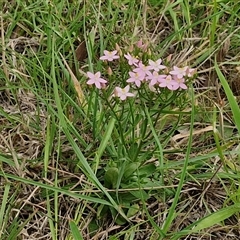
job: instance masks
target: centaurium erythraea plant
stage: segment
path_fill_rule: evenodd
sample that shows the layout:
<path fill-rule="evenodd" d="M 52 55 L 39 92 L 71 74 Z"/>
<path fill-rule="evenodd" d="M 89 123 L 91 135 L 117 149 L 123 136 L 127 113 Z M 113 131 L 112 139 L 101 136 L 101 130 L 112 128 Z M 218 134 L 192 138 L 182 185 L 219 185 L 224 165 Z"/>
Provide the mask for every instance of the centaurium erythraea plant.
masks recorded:
<path fill-rule="evenodd" d="M 133 83 L 138 87 L 140 87 L 145 77 L 145 73 L 141 72 L 142 71 L 136 72 L 129 71 L 131 72 L 129 72 L 130 78 L 129 78 L 125 81 L 128 83 Z"/>
<path fill-rule="evenodd" d="M 119 56 L 117 54 L 117 50 L 111 51 L 104 50 L 104 55 L 100 57 L 100 60 L 112 61 L 116 59 L 119 59 Z"/>
<path fill-rule="evenodd" d="M 155 93 L 158 94 L 164 88 L 168 89 L 168 91 L 185 90 L 187 89 L 188 80 L 193 77 L 196 73 L 196 69 L 185 66 L 180 67 L 176 66 L 171 67 L 163 65 L 163 60 L 159 58 L 155 60 L 153 59 L 147 59 L 148 63 L 146 65 L 146 58 L 144 62 L 139 56 L 137 57 L 132 53 L 127 52 L 122 55 L 125 57 L 120 57 L 118 53 L 119 49 L 111 51 L 104 50 L 104 55 L 99 58 L 99 59 L 107 62 L 111 62 L 117 60 L 122 61 L 127 60 L 127 64 L 129 67 L 128 77 L 122 82 L 123 86 L 115 85 L 113 95 L 123 101 L 130 97 L 136 96 L 136 94 L 131 93 L 131 88 L 135 89 L 139 89 L 143 84 L 147 83 L 151 92 L 154 88 Z M 110 80 L 105 80 L 107 79 L 101 77 L 101 73 L 99 71 L 95 73 L 87 72 L 88 79 L 87 84 L 90 85 L 95 85 L 97 89 L 107 88 L 111 80 L 111 77 L 115 72 L 111 70 L 111 75 L 109 75 Z M 138 50 L 143 46 L 142 40 L 137 43 Z M 107 72 L 109 72 L 109 67 L 108 65 Z M 155 91 L 157 88 L 160 91 Z M 125 76 L 122 73 L 121 76 Z"/>
<path fill-rule="evenodd" d="M 87 75 L 89 79 L 87 82 L 88 85 L 92 85 L 95 84 L 96 88 L 100 89 L 104 86 L 103 85 L 107 83 L 107 80 L 104 79 L 100 77 L 101 75 L 101 74 L 98 70 L 98 72 L 94 74 L 95 73 L 87 72 Z"/>
<path fill-rule="evenodd" d="M 157 59 L 159 60 L 154 61 L 150 59 L 149 58 L 149 63 L 150 69 L 155 71 L 158 72 L 161 70 L 166 68 L 167 67 L 161 64 L 162 63 L 162 59 Z"/>
<path fill-rule="evenodd" d="M 139 62 L 139 59 L 138 59 L 130 54 L 131 53 L 126 53 L 128 54 L 124 54 L 124 57 L 128 60 L 128 64 L 130 65 L 134 65 L 137 66 Z"/>
<path fill-rule="evenodd" d="M 146 77 L 146 80 L 148 80 L 150 85 L 153 86 L 157 84 L 158 82 L 159 84 L 160 76 L 158 72 L 159 71 L 154 71 L 149 73 L 148 73 Z"/>
<path fill-rule="evenodd" d="M 127 86 L 123 88 L 117 87 L 115 87 L 114 94 L 115 96 L 121 98 L 119 99 L 124 100 L 128 97 L 134 97 L 134 94 L 129 92 L 130 88 L 130 87 L 128 84 Z"/>

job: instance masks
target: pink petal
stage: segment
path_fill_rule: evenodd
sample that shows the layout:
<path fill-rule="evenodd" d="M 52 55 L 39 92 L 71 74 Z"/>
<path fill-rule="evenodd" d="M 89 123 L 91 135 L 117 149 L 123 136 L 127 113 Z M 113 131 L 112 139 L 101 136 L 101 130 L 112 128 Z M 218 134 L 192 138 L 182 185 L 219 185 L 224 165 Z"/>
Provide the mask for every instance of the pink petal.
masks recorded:
<path fill-rule="evenodd" d="M 99 89 L 101 89 L 101 85 L 100 82 L 95 82 L 95 86 Z"/>
<path fill-rule="evenodd" d="M 100 78 L 101 74 L 99 71 L 94 75 L 98 78 Z"/>
<path fill-rule="evenodd" d="M 102 56 L 98 59 L 103 60 L 107 60 L 109 58 L 106 56 Z"/>
<path fill-rule="evenodd" d="M 125 100 L 127 96 L 125 95 L 121 95 L 120 98 L 121 100 Z"/>
<path fill-rule="evenodd" d="M 127 92 L 129 92 L 130 86 L 128 85 L 123 89 Z"/>
<path fill-rule="evenodd" d="M 92 73 L 91 72 L 87 72 L 87 75 L 90 79 L 94 77 L 95 75 Z"/>
<path fill-rule="evenodd" d="M 87 81 L 87 84 L 90 85 L 94 84 L 96 82 L 92 79 L 91 79 Z"/>
<path fill-rule="evenodd" d="M 104 52 L 104 55 L 109 55 L 110 52 L 106 50 L 102 51 Z"/>

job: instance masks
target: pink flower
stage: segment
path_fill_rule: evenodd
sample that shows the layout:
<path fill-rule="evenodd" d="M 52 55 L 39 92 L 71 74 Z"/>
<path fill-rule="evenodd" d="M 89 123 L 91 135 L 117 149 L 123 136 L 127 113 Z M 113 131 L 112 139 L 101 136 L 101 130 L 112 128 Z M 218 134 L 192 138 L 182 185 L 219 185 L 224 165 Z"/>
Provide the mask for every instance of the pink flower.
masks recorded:
<path fill-rule="evenodd" d="M 158 61 L 149 60 L 149 63 L 150 69 L 158 72 L 158 71 L 166 68 L 166 66 L 162 65 L 161 66 L 162 60 L 160 59 L 156 60 Z"/>
<path fill-rule="evenodd" d="M 125 56 L 124 57 L 128 60 L 128 64 L 130 65 L 134 65 L 137 66 L 139 61 L 136 57 L 133 56 L 128 53 L 123 55 Z"/>
<path fill-rule="evenodd" d="M 166 87 L 171 90 L 175 90 L 177 89 L 176 87 L 177 83 L 173 80 L 171 75 L 167 75 L 166 78 L 162 78 L 161 77 L 159 86 L 162 87 Z"/>
<path fill-rule="evenodd" d="M 194 75 L 195 73 L 196 75 L 197 70 L 194 68 L 192 68 L 188 67 L 186 71 L 186 75 L 189 77 L 193 77 Z"/>
<path fill-rule="evenodd" d="M 157 71 L 153 71 L 153 74 L 151 71 L 150 74 L 147 75 L 146 79 L 149 80 L 150 80 L 150 81 L 149 85 L 154 86 L 157 82 L 158 84 L 159 79 L 159 75 Z"/>
<path fill-rule="evenodd" d="M 136 46 L 140 49 L 141 49 L 145 52 L 147 49 L 147 44 L 143 44 L 143 42 L 141 38 L 137 43 Z"/>
<path fill-rule="evenodd" d="M 119 59 L 119 56 L 115 54 L 117 54 L 117 50 L 111 51 L 104 50 L 104 55 L 100 57 L 100 61 L 101 60 L 113 61 L 115 59 Z"/>
<path fill-rule="evenodd" d="M 126 82 L 130 83 L 134 82 L 137 87 L 140 87 L 141 83 L 144 79 L 145 75 L 142 74 L 137 72 L 129 72 L 130 78 L 126 80 Z"/>
<path fill-rule="evenodd" d="M 164 82 L 167 76 L 168 75 L 159 75 L 158 81 L 159 83 Z"/>
<path fill-rule="evenodd" d="M 89 79 L 87 82 L 88 85 L 92 85 L 95 84 L 95 86 L 99 89 L 101 89 L 104 84 L 108 82 L 104 79 L 100 77 L 102 75 L 100 74 L 102 73 L 98 72 L 94 74 L 90 72 L 87 72 L 87 75 Z"/>
<path fill-rule="evenodd" d="M 132 93 L 129 93 L 130 86 L 128 84 L 125 88 L 115 87 L 114 93 L 116 97 L 118 97 L 122 100 L 124 100 L 128 97 L 132 97 L 136 96 Z"/>
<path fill-rule="evenodd" d="M 172 75 L 176 75 L 178 79 L 179 78 L 183 78 L 183 76 L 186 76 L 188 67 L 187 66 L 182 68 L 179 68 L 175 66 L 173 67 L 173 71 L 170 71 L 171 76 Z"/>
<path fill-rule="evenodd" d="M 143 75 L 145 77 L 146 75 L 150 75 L 151 73 L 150 68 L 152 67 L 144 65 L 142 62 L 139 62 L 138 67 L 132 70 L 135 72 L 139 74 L 139 75 Z"/>
<path fill-rule="evenodd" d="M 179 88 L 186 90 L 187 88 L 186 84 L 185 83 L 184 84 L 185 80 L 184 78 L 180 78 L 174 77 L 174 80 L 176 84 L 174 84 L 174 89 L 172 90 L 175 90 Z"/>

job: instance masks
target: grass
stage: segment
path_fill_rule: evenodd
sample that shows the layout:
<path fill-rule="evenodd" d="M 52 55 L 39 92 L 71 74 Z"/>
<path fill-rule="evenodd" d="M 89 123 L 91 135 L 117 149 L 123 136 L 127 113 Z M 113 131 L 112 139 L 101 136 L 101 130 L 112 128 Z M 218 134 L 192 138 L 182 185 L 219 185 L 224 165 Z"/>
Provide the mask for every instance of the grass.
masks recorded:
<path fill-rule="evenodd" d="M 62 1 L 36 1 L 1 3 L 1 16 L 0 127 L 0 239 L 113 239 L 239 239 L 239 181 L 240 177 L 239 154 L 239 99 L 240 91 L 239 78 L 239 16 L 240 6 L 234 1 L 184 1 L 159 1 L 155 0 L 137 1 Z M 98 60 L 105 49 L 110 50 L 118 48 L 124 53 L 133 47 L 140 38 L 149 45 L 148 52 L 143 54 L 143 58 L 168 59 L 170 65 L 197 67 L 198 74 L 186 91 L 163 91 L 158 96 L 148 92 L 144 87 L 138 90 L 138 96 L 123 102 L 112 100 L 111 95 L 116 83 L 123 87 L 130 67 L 122 61 L 110 63 L 112 76 L 109 72 L 107 64 Z M 86 71 L 100 72 L 112 80 L 106 91 L 98 91 L 86 84 Z"/>

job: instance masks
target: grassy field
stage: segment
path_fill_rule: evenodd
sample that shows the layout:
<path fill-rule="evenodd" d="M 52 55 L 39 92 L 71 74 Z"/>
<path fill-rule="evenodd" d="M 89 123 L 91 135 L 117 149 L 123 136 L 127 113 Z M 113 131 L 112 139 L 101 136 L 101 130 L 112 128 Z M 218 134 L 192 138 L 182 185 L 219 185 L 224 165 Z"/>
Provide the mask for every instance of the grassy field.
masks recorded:
<path fill-rule="evenodd" d="M 2 0 L 0 16 L 1 41 L 0 102 L 0 240 L 35 240 L 39 239 L 82 240 L 199 239 L 240 239 L 239 215 L 240 211 L 240 147 L 239 143 L 240 121 L 239 97 L 240 92 L 240 5 L 234 0 L 193 1 L 183 0 L 174 1 L 166 0 L 46 0 L 6 1 Z"/>

